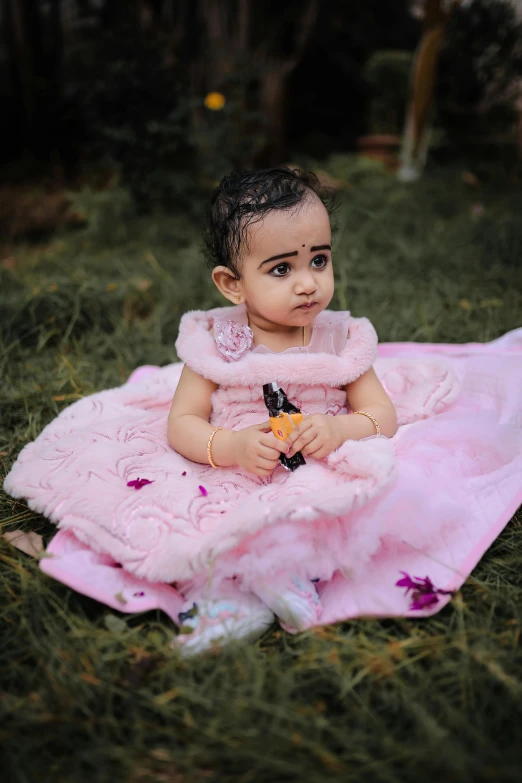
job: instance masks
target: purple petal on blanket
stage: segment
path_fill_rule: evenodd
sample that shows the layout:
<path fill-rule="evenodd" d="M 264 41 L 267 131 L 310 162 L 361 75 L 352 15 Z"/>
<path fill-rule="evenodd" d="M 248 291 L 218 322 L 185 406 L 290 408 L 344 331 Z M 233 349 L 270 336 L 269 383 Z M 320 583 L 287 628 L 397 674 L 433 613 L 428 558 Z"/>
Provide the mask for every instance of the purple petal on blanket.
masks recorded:
<path fill-rule="evenodd" d="M 406 572 L 400 571 L 404 578 L 397 581 L 395 586 L 406 587 L 406 594 L 410 590 L 415 590 L 424 593 L 430 593 L 439 592 L 434 586 L 430 578 L 427 576 L 423 578 L 416 576 L 412 578 Z"/>
<path fill-rule="evenodd" d="M 406 594 L 411 590 L 415 590 L 418 586 L 410 576 L 405 572 L 401 571 L 400 573 L 404 575 L 404 577 L 396 582 L 396 586 L 402 587 L 406 587 Z"/>
<path fill-rule="evenodd" d="M 416 586 L 418 590 L 422 592 L 430 593 L 439 592 L 435 588 L 430 578 L 427 576 L 423 578 L 417 576 L 413 578 L 417 581 Z"/>
<path fill-rule="evenodd" d="M 153 483 L 153 480 L 150 480 L 138 477 L 137 479 L 127 482 L 127 486 L 132 487 L 133 487 L 137 490 L 141 489 L 144 486 Z"/>
<path fill-rule="evenodd" d="M 434 593 L 414 593 L 414 599 L 410 606 L 410 610 L 422 610 L 426 608 L 439 602 L 438 596 Z"/>
<path fill-rule="evenodd" d="M 400 571 L 404 577 L 396 582 L 396 586 L 402 587 L 406 587 L 406 596 L 411 589 L 412 591 L 412 602 L 410 605 L 410 610 L 421 610 L 439 602 L 438 594 L 445 595 L 453 595 L 453 591 L 444 590 L 435 588 L 431 579 L 427 576 L 423 578 L 417 576 L 412 578 L 406 572 Z"/>
<path fill-rule="evenodd" d="M 208 492 L 205 487 L 204 487 L 200 485 L 199 488 L 201 495 L 205 496 L 205 498 L 208 494 Z"/>
<path fill-rule="evenodd" d="M 187 475 L 187 471 L 183 471 L 181 475 L 184 476 L 186 476 Z"/>

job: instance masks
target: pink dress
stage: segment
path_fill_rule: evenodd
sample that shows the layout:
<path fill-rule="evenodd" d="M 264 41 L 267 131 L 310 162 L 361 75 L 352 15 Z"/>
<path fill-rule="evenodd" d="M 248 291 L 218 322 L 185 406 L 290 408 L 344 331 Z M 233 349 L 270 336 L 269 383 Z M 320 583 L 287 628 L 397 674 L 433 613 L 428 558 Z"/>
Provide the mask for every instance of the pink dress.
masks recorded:
<path fill-rule="evenodd" d="M 335 416 L 347 413 L 344 386 L 374 367 L 398 411 L 399 431 L 393 439 L 375 436 L 361 441 L 349 441 L 323 461 L 310 460 L 292 474 L 278 467 L 270 479 L 261 479 L 238 468 L 213 468 L 188 461 L 168 447 L 167 416 L 182 364 L 138 369 L 124 386 L 90 396 L 65 409 L 20 455 L 5 481 L 5 489 L 57 523 L 61 531 L 48 548 L 53 557 L 42 560 L 43 569 L 75 588 L 126 612 L 158 606 L 174 616 L 182 600 L 169 583 L 211 575 L 214 581 L 237 575 L 247 587 L 258 579 L 274 578 L 285 570 L 304 578 L 319 578 L 324 623 L 359 615 L 410 614 L 409 600 L 396 585 L 401 570 L 429 576 L 439 588 L 457 588 L 521 503 L 522 443 L 522 329 L 491 343 L 462 346 L 395 344 L 381 346 L 379 358 L 375 331 L 368 320 L 326 310 L 317 317 L 309 346 L 273 353 L 263 346 L 252 348 L 245 337 L 246 315 L 242 306 L 184 315 L 176 348 L 182 361 L 220 386 L 213 395 L 211 423 L 236 430 L 268 419 L 262 395 L 262 384 L 276 381 L 305 415 L 320 412 Z M 443 597 L 422 613 L 434 613 L 450 598 Z M 127 484 L 139 477 L 152 482 L 138 488 Z"/>
<path fill-rule="evenodd" d="M 177 578 L 186 578 L 212 564 L 213 578 L 238 575 L 244 585 L 263 579 L 273 579 L 282 571 L 290 570 L 298 577 L 330 579 L 334 571 L 360 561 L 362 547 L 374 547 L 368 534 L 366 544 L 355 547 L 354 531 L 344 524 L 344 517 L 380 492 L 393 478 L 395 461 L 393 445 L 387 438 L 375 437 L 361 442 L 350 441 L 326 460 L 308 459 L 306 465 L 291 473 L 279 466 L 269 479 L 262 479 L 239 468 L 204 469 L 207 495 L 203 504 L 193 511 L 193 524 L 202 535 L 197 542 L 196 558 L 188 551 L 178 565 Z M 333 416 L 348 413 L 345 386 L 370 368 L 377 356 L 377 336 L 366 318 L 356 319 L 343 312 L 323 312 L 315 320 L 309 345 L 275 353 L 264 346 L 249 347 L 246 308 L 241 306 L 203 313 L 190 313 L 183 318 L 176 347 L 180 358 L 195 371 L 219 385 L 212 398 L 211 424 L 234 430 L 266 421 L 268 416 L 263 397 L 263 384 L 276 380 L 290 399 L 304 414 L 325 413 Z"/>

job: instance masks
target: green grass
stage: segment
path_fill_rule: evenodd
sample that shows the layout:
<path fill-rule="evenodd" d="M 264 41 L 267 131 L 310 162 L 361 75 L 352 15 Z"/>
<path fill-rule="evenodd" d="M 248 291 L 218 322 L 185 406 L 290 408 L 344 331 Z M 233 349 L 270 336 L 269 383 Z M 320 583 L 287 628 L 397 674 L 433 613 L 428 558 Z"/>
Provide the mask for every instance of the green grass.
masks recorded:
<path fill-rule="evenodd" d="M 447 782 L 519 781 L 521 768 L 522 672 L 522 514 L 517 514 L 449 606 L 429 620 L 355 621 L 291 637 L 275 627 L 257 644 L 183 661 L 169 649 L 174 626 L 160 612 L 125 617 L 75 593 L 45 576 L 34 561 L 0 540 L 0 770 L 8 783 L 140 783 L 336 781 L 406 783 L 425 778 Z M 174 347 L 180 315 L 192 306 L 204 308 L 221 303 L 198 252 L 198 227 L 181 214 L 128 221 L 98 220 L 86 232 L 63 235 L 39 246 L 13 247 L 8 265 L 0 266 L 0 451 L 4 475 L 20 451 L 63 407 L 82 396 L 119 383 L 140 363 L 164 364 L 176 359 Z M 435 170 L 414 187 L 403 187 L 374 167 L 342 158 L 331 160 L 328 171 L 346 182 L 335 241 L 337 287 L 334 305 L 371 318 L 382 340 L 455 341 L 490 340 L 522 324 L 522 196 L 501 171 L 479 169 L 480 188 L 466 186 L 459 167 Z M 3 493 L 0 499 L 1 530 L 37 530 L 47 542 L 55 527 Z M 484 214 L 473 217 L 469 208 L 480 203 Z"/>

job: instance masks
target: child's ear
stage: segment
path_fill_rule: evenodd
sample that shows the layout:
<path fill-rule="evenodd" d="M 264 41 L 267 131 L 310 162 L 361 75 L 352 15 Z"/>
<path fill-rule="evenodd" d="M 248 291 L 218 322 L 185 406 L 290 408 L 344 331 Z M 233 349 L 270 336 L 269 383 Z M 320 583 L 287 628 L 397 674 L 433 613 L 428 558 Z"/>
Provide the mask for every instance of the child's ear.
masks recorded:
<path fill-rule="evenodd" d="M 240 279 L 235 276 L 230 268 L 223 266 L 218 266 L 213 269 L 212 274 L 213 281 L 220 292 L 230 301 L 236 305 L 243 301 Z"/>

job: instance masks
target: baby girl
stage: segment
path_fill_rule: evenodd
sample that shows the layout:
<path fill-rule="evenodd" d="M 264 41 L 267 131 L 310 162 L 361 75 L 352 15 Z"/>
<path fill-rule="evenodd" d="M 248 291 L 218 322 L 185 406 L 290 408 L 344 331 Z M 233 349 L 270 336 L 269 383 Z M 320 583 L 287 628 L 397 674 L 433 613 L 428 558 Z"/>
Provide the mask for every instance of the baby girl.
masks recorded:
<path fill-rule="evenodd" d="M 231 174 L 222 180 L 211 199 L 206 244 L 213 264 L 212 279 L 222 295 L 236 307 L 216 308 L 198 319 L 196 328 L 193 314 L 188 313 L 181 325 L 178 353 L 185 363 L 168 418 L 168 438 L 172 449 L 194 462 L 209 465 L 224 477 L 237 476 L 238 505 L 247 512 L 250 498 L 243 479 L 248 478 L 254 488 L 276 486 L 281 492 L 291 476 L 280 464 L 281 453 L 291 456 L 300 451 L 308 464 L 296 470 L 313 481 L 309 468 L 317 463 L 330 470 L 327 458 L 349 440 L 394 436 L 397 428 L 396 410 L 372 368 L 374 354 L 365 359 L 350 349 L 351 332 L 359 327 L 374 331 L 366 319 L 353 319 L 350 314 L 326 311 L 335 292 L 330 219 L 315 178 L 284 167 L 266 170 Z M 323 577 L 320 555 L 304 569 L 297 544 L 294 555 L 288 546 L 282 559 L 265 571 L 254 567 L 248 578 L 244 567 L 226 578 L 213 578 L 212 569 L 203 569 L 200 577 L 178 584 L 188 602 L 179 618 L 188 633 L 177 637 L 187 652 L 203 650 L 219 637 L 252 638 L 262 633 L 276 615 L 286 627 L 299 630 L 320 618 L 321 606 L 315 582 Z M 273 435 L 263 403 L 262 383 L 275 381 L 302 410 L 304 417 L 284 443 Z M 251 548 L 243 545 L 242 556 L 261 562 L 269 543 L 253 539 Z M 197 340 L 194 335 L 202 331 L 215 344 L 211 351 Z M 279 520 L 271 534 L 285 536 L 284 519 Z"/>

